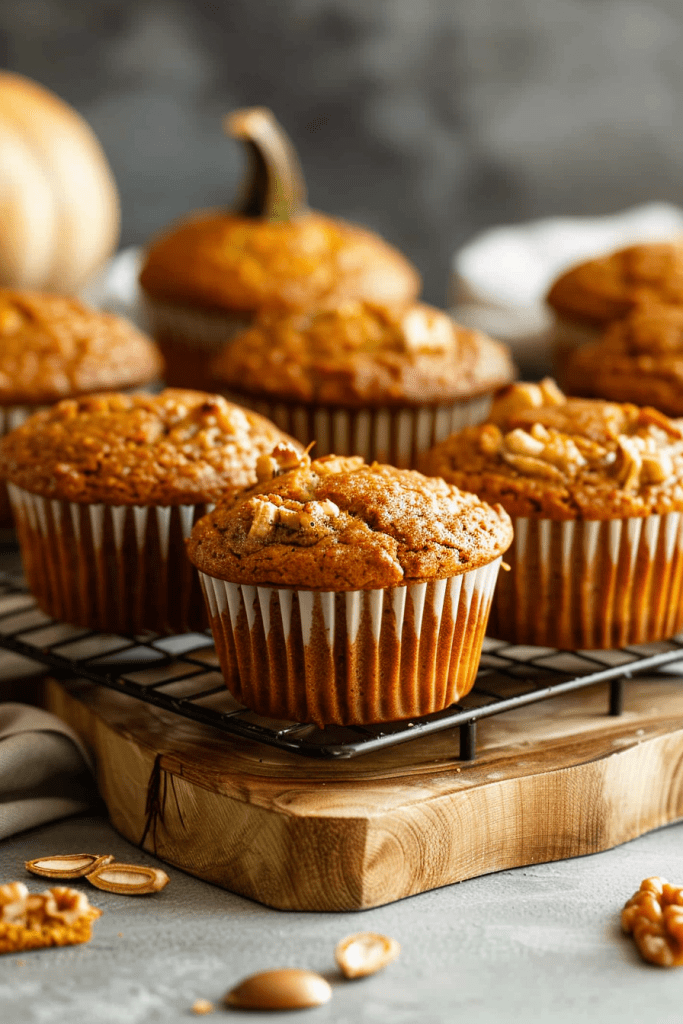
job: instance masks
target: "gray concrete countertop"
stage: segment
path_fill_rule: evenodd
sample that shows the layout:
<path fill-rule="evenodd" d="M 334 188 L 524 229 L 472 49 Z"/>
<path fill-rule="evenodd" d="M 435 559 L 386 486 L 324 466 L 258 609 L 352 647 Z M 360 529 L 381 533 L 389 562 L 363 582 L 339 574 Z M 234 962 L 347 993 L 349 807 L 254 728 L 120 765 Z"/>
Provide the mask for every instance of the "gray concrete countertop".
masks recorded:
<path fill-rule="evenodd" d="M 296 966 L 324 973 L 333 985 L 333 1000 L 322 1008 L 288 1013 L 285 1020 L 345 1024 L 446 1024 L 451 1021 L 576 1023 L 582 1017 L 596 1024 L 651 1019 L 659 1024 L 681 1020 L 682 970 L 664 970 L 645 964 L 619 929 L 619 909 L 645 876 L 659 874 L 674 882 L 683 882 L 683 823 L 666 827 L 606 853 L 489 875 L 360 913 L 293 913 L 272 910 L 168 868 L 172 883 L 156 896 L 133 898 L 99 892 L 84 882 L 76 882 L 103 911 L 90 944 L 0 957 L 0 1022 L 11 1024 L 177 1024 L 194 1019 L 244 1021 L 273 1020 L 276 1015 L 229 1011 L 220 1005 L 223 994 L 245 975 L 278 966 Z M 0 882 L 25 878 L 33 891 L 42 888 L 41 880 L 26 876 L 23 861 L 43 855 L 73 852 L 112 852 L 118 859 L 152 864 L 158 862 L 122 839 L 102 817 L 84 816 L 47 825 L 0 843 Z M 380 974 L 362 981 L 346 982 L 335 969 L 333 950 L 339 938 L 358 930 L 382 931 L 402 944 L 401 957 Z M 197 998 L 210 999 L 217 1007 L 207 1018 L 195 1017 L 190 1008 Z"/>

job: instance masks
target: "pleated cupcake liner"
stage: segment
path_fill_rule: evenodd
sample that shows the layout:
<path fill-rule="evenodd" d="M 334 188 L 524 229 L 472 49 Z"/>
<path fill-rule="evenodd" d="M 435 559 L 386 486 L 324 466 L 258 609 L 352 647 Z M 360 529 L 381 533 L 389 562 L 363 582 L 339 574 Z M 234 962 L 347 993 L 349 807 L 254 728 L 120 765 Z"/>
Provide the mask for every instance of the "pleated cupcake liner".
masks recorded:
<path fill-rule="evenodd" d="M 237 700 L 255 712 L 275 718 L 325 725 L 345 725 L 400 720 L 441 710 L 462 698 L 473 687 L 501 558 L 456 577 L 392 588 L 341 592 L 306 591 L 231 583 L 200 573 L 216 649 L 228 689 Z"/>
<path fill-rule="evenodd" d="M 42 610 L 55 619 L 95 630 L 131 635 L 149 631 L 170 634 L 206 629 L 208 620 L 197 575 L 186 556 L 185 543 L 195 521 L 214 507 L 207 504 L 168 506 L 117 506 L 98 503 L 83 504 L 38 496 L 9 483 L 8 488 L 14 514 L 27 583 Z"/>
<path fill-rule="evenodd" d="M 47 407 L 42 405 L 8 405 L 0 407 L 0 437 L 4 436 L 23 424 L 32 414 Z M 0 530 L 11 530 L 14 525 L 10 501 L 6 485 L 0 482 Z"/>
<path fill-rule="evenodd" d="M 493 601 L 489 627 L 489 635 L 515 643 L 574 649 L 606 649 L 666 639 L 683 629 L 683 516 L 679 511 L 662 514 L 604 521 L 513 518 L 514 541 L 504 558 L 512 570 L 502 574 Z"/>
<path fill-rule="evenodd" d="M 313 458 L 331 454 L 346 456 L 359 454 L 368 462 L 376 461 L 402 468 L 413 468 L 421 454 L 455 431 L 484 421 L 491 407 L 491 395 L 436 405 L 348 408 L 322 404 L 292 403 L 266 399 L 261 400 L 240 392 L 225 392 L 230 400 L 247 407 L 271 420 L 282 430 L 306 446 L 314 440 Z"/>

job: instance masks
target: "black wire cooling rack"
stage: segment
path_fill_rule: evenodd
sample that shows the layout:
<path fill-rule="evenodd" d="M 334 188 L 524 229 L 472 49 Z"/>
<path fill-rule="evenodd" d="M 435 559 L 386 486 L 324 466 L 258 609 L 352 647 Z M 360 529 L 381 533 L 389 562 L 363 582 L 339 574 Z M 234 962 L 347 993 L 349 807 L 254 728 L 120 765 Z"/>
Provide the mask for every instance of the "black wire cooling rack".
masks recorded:
<path fill-rule="evenodd" d="M 609 682 L 608 714 L 617 715 L 622 711 L 625 679 L 683 659 L 683 635 L 670 641 L 609 651 L 571 652 L 545 648 L 517 646 L 486 638 L 474 691 L 460 702 L 443 711 L 407 721 L 366 726 L 318 728 L 314 726 L 264 718 L 239 705 L 226 690 L 209 634 L 188 634 L 171 637 L 125 637 L 98 633 L 57 622 L 42 613 L 19 579 L 0 573 L 0 647 L 30 658 L 46 666 L 61 677 L 85 679 L 230 734 L 314 758 L 348 758 L 446 729 L 459 728 L 459 758 L 470 761 L 476 757 L 476 728 L 478 720 L 598 683 Z"/>

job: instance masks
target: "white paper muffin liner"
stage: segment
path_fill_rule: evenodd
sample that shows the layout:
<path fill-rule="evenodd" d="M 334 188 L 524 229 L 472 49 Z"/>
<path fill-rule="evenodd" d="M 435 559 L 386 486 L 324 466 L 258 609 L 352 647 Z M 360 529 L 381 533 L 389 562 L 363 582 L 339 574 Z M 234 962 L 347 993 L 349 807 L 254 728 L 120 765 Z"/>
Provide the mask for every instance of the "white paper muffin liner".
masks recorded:
<path fill-rule="evenodd" d="M 129 635 L 149 630 L 160 633 L 178 633 L 207 628 L 208 622 L 197 576 L 186 555 L 184 543 L 195 521 L 214 507 L 207 504 L 171 506 L 114 506 L 103 504 L 84 504 L 44 498 L 9 483 L 8 487 L 27 581 L 42 610 L 55 619 L 96 630 Z"/>
<path fill-rule="evenodd" d="M 4 436 L 23 424 L 32 414 L 47 407 L 42 405 L 9 405 L 0 407 L 0 437 Z M 0 483 L 0 530 L 11 530 L 14 524 L 7 489 L 5 483 Z"/>
<path fill-rule="evenodd" d="M 575 649 L 604 649 L 665 639 L 683 629 L 683 516 L 679 511 L 664 514 L 604 521 L 572 520 L 566 521 L 513 517 L 514 541 L 504 558 L 512 570 L 502 574 L 494 598 L 489 625 L 489 635 L 516 643 Z"/>
<path fill-rule="evenodd" d="M 339 592 L 308 591 L 235 584 L 200 573 L 216 648 L 226 683 L 236 699 L 254 711 L 272 717 L 322 725 L 355 724 L 404 719 L 440 710 L 462 698 L 474 683 L 492 597 L 501 561 L 500 557 L 489 564 L 455 577 L 393 588 Z"/>
<path fill-rule="evenodd" d="M 491 395 L 437 405 L 348 408 L 320 404 L 288 403 L 272 400 L 259 400 L 239 392 L 225 392 L 230 400 L 247 407 L 271 420 L 282 430 L 306 446 L 314 440 L 313 458 L 329 454 L 345 455 L 360 455 L 368 462 L 376 461 L 402 468 L 414 468 L 420 455 L 455 431 L 485 421 L 491 406 Z"/>

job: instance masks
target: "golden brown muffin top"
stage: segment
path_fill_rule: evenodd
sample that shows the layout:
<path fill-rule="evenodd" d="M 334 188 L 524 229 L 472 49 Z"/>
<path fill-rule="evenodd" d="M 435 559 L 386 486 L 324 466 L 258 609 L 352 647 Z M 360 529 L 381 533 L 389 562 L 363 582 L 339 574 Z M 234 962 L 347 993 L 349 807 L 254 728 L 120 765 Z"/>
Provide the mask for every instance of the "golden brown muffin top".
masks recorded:
<path fill-rule="evenodd" d="M 156 395 L 99 394 L 61 402 L 47 410 L 35 414 L 0 441 L 0 475 L 13 484 L 44 497 L 84 503 L 104 503 L 116 505 L 170 505 L 214 502 L 230 488 L 242 488 L 256 482 L 256 461 L 281 441 L 298 456 L 302 449 L 265 418 L 230 403 L 220 396 L 180 389 L 168 389 Z"/>
<path fill-rule="evenodd" d="M 362 298 L 383 302 L 414 300 L 421 287 L 420 275 L 404 256 L 373 232 L 318 213 L 305 213 L 291 219 L 274 222 L 217 211 L 202 211 L 176 224 L 152 241 L 140 277 L 140 284 L 152 299 L 207 308 L 252 311 L 266 307 L 302 307 L 315 302 Z"/>
<path fill-rule="evenodd" d="M 288 452 L 284 457 L 276 450 L 258 463 L 259 484 L 241 495 L 229 496 L 195 525 L 187 547 L 190 559 L 201 571 L 218 578 L 241 583 L 339 591 L 380 588 L 461 574 L 492 561 L 509 547 L 513 536 L 509 518 L 499 506 L 491 507 L 472 495 L 419 473 L 378 464 L 366 465 L 361 457 L 326 456 L 312 462 L 306 454 L 294 467 Z"/>
<path fill-rule="evenodd" d="M 499 501 L 510 514 L 563 520 L 579 518 L 603 520 L 683 509 L 683 425 L 652 408 L 587 399 L 566 398 L 551 380 L 539 384 L 513 384 L 495 400 L 488 423 L 460 431 L 433 448 L 421 460 L 422 471 L 442 476 L 460 487 L 472 490 L 488 501 Z"/>
<path fill-rule="evenodd" d="M 606 256 L 583 263 L 569 270 L 554 283 L 547 296 L 547 303 L 562 317 L 598 326 L 623 316 L 636 306 L 653 302 L 683 306 L 683 241 L 674 242 L 648 243 L 630 246 Z"/>
<path fill-rule="evenodd" d="M 0 404 L 41 404 L 97 390 L 133 387 L 149 383 L 163 372 L 163 361 L 155 344 L 122 318 L 90 309 L 74 298 L 9 289 L 0 289 Z"/>
<path fill-rule="evenodd" d="M 627 401 L 653 406 L 670 416 L 683 416 L 683 306 L 649 305 L 633 309 L 626 317 L 611 323 L 597 341 L 577 348 L 568 355 L 562 380 L 567 390 L 576 395 L 600 397 L 616 401 Z"/>
<path fill-rule="evenodd" d="M 469 398 L 508 384 L 516 372 L 507 348 L 482 334 L 456 325 L 449 316 L 435 308 L 419 302 L 404 306 L 389 306 L 349 300 L 332 308 L 316 308 L 298 312 L 261 313 L 253 327 L 235 336 L 211 365 L 216 379 L 237 390 L 284 399 L 346 405 L 424 403 Z"/>

